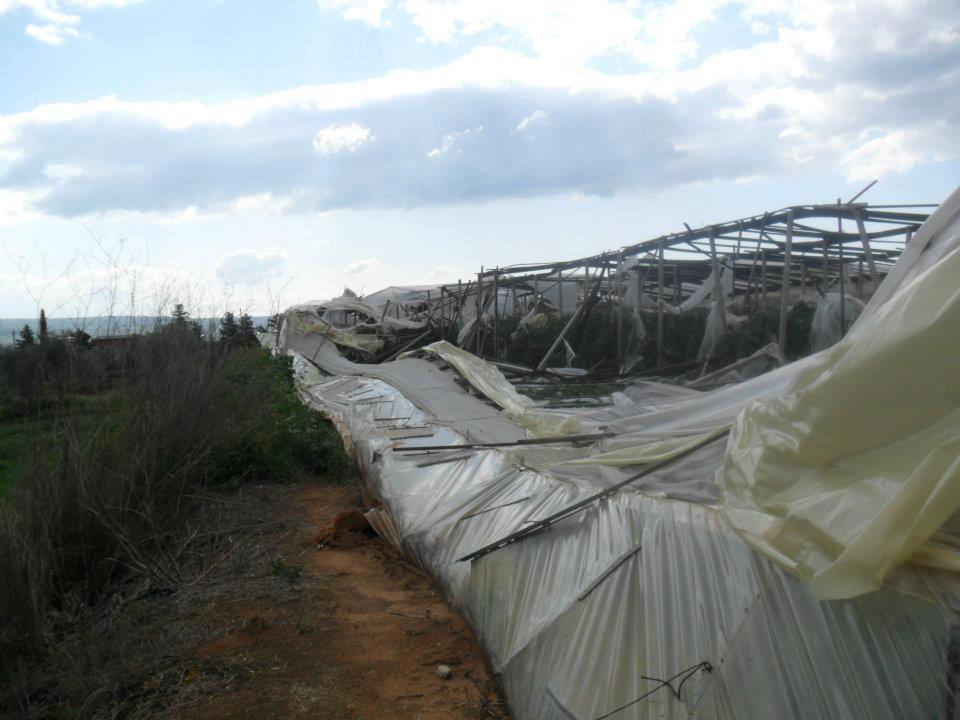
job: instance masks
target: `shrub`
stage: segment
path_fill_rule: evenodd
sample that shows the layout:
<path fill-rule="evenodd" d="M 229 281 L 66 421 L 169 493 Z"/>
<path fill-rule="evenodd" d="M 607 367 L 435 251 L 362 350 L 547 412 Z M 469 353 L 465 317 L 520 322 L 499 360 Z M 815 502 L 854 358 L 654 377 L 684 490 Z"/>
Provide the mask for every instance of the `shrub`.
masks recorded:
<path fill-rule="evenodd" d="M 289 480 L 300 472 L 324 473 L 342 480 L 350 468 L 334 428 L 297 398 L 288 362 L 257 348 L 227 348 L 201 339 L 191 324 L 183 321 L 110 350 L 96 348 L 78 353 L 72 348 L 55 362 L 39 357 L 40 346 L 17 349 L 10 375 L 27 378 L 35 416 L 42 405 L 52 431 L 30 445 L 7 501 L 0 508 L 0 660 L 0 679 L 24 662 L 43 653 L 57 633 L 57 618 L 72 617 L 104 601 L 124 582 L 137 576 L 158 587 L 175 588 L 188 576 L 198 555 L 194 548 L 200 494 L 246 482 Z M 37 375 L 58 378 L 54 385 L 33 382 Z M 82 404 L 74 399 L 89 391 Z"/>

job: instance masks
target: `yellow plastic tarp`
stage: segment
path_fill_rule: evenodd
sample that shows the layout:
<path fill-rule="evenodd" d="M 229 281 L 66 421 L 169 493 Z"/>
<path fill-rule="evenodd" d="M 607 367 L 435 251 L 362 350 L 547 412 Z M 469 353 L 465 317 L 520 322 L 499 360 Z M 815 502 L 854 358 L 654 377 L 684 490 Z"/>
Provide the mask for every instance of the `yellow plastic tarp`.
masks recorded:
<path fill-rule="evenodd" d="M 440 357 L 451 365 L 478 391 L 501 408 L 508 417 L 527 430 L 535 437 L 548 437 L 575 434 L 581 431 L 578 419 L 539 412 L 532 408 L 533 400 L 520 394 L 506 379 L 499 369 L 482 359 L 446 341 L 439 341 L 420 348 L 416 352 L 426 352 Z M 412 353 L 406 353 L 400 357 L 404 357 Z"/>
<path fill-rule="evenodd" d="M 371 353 L 375 352 L 381 349 L 383 345 L 382 339 L 373 334 L 347 332 L 316 318 L 304 319 L 294 310 L 288 310 L 286 314 L 286 320 L 300 335 L 321 334 L 336 344 Z"/>
<path fill-rule="evenodd" d="M 802 372 L 779 399 L 751 405 L 739 414 L 731 432 L 724 464 L 716 475 L 723 492 L 722 513 L 744 539 L 809 582 L 819 598 L 847 598 L 878 588 L 890 571 L 907 559 L 947 568 L 959 566 L 955 550 L 924 544 L 960 506 L 960 250 L 958 246 L 923 272 L 912 277 L 845 338 Z"/>

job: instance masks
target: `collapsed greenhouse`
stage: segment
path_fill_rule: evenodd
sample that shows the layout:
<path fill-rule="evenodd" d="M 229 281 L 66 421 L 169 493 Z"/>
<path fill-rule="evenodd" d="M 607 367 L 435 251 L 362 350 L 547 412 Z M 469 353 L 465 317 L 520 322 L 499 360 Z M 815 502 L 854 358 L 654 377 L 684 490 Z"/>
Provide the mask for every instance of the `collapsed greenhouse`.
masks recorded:
<path fill-rule="evenodd" d="M 366 515 L 377 531 L 427 572 L 474 629 L 515 718 L 944 718 L 960 713 L 960 364 L 960 189 L 928 216 L 922 208 L 843 203 L 797 207 L 678 233 L 580 259 L 483 270 L 467 282 L 436 287 L 390 288 L 367 297 L 345 296 L 289 308 L 273 346 L 293 357 L 303 398 L 335 421 L 376 504 Z"/>

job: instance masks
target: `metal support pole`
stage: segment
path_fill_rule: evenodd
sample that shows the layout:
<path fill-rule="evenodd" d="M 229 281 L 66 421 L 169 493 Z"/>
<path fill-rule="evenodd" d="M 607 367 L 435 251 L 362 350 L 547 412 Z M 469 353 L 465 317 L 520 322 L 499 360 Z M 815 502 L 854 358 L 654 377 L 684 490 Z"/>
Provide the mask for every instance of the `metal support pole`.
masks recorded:
<path fill-rule="evenodd" d="M 494 359 L 500 361 L 499 314 L 499 270 L 497 267 L 494 272 L 493 291 L 493 309 L 494 313 L 493 320 L 494 348 Z"/>
<path fill-rule="evenodd" d="M 878 284 L 878 278 L 877 271 L 867 233 L 864 224 L 862 211 L 858 211 L 856 215 L 856 221 L 863 249 L 866 255 L 869 270 L 871 277 L 871 289 L 875 290 Z M 861 276 L 861 288 L 862 286 L 862 274 Z"/>
<path fill-rule="evenodd" d="M 725 300 L 720 273 L 720 266 L 715 247 L 715 227 L 709 228 L 709 240 L 713 271 L 714 279 L 714 298 L 719 304 L 719 313 L 721 322 L 721 326 L 725 333 L 726 327 L 726 315 Z M 661 240 L 661 259 L 663 245 Z"/>
<path fill-rule="evenodd" d="M 657 367 L 662 367 L 663 363 L 664 327 L 664 309 L 663 305 L 664 299 L 664 243 L 661 238 L 659 245 L 658 252 L 658 292 L 657 315 Z"/>
<path fill-rule="evenodd" d="M 564 314 L 564 297 L 563 274 L 562 270 L 558 272 L 558 314 L 561 319 Z"/>
<path fill-rule="evenodd" d="M 617 367 L 622 368 L 624 360 L 623 323 L 623 292 L 622 271 L 623 257 L 622 250 L 618 252 L 617 267 L 616 296 L 617 305 L 616 310 L 617 338 Z"/>
<path fill-rule="evenodd" d="M 781 352 L 785 354 L 787 334 L 787 315 L 791 282 L 792 245 L 794 226 L 794 215 L 792 210 L 787 213 L 787 227 L 784 252 L 784 260 L 783 277 L 780 296 L 780 307 L 778 340 Z"/>
<path fill-rule="evenodd" d="M 763 312 L 766 313 L 768 309 L 767 286 L 767 267 L 765 250 L 760 250 L 761 268 L 761 277 L 763 288 L 762 287 L 761 303 Z"/>
<path fill-rule="evenodd" d="M 822 252 L 823 250 L 822 265 L 821 294 L 825 294 L 827 290 L 827 283 L 829 270 L 828 249 L 828 241 L 825 236 L 822 240 Z"/>
<path fill-rule="evenodd" d="M 480 356 L 481 352 L 482 335 L 482 324 L 481 320 L 482 304 L 483 280 L 483 266 L 481 266 L 481 270 L 478 274 L 476 310 L 476 315 L 474 329 L 475 340 L 474 347 L 474 351 L 476 355 Z"/>
<path fill-rule="evenodd" d="M 845 335 L 846 328 L 845 307 L 845 276 L 844 268 L 845 264 L 843 242 L 843 234 L 842 217 L 838 214 L 838 245 L 840 253 L 839 272 L 840 301 L 839 305 L 840 311 L 840 316 L 841 338 Z M 836 202 L 841 205 L 841 200 L 839 197 Z"/>

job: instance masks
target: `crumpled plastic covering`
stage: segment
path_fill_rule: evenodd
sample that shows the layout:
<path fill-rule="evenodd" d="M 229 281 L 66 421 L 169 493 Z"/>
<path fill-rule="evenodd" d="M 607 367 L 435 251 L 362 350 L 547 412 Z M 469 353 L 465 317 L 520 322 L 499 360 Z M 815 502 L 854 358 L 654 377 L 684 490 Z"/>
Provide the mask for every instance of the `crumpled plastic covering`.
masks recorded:
<path fill-rule="evenodd" d="M 592 454 L 586 457 L 568 461 L 569 464 L 578 465 L 594 464 L 616 466 L 631 466 L 662 462 L 678 455 L 699 443 L 712 437 L 717 437 L 727 430 L 722 429 L 689 436 L 675 436 L 651 441 L 636 445 L 632 445 Z"/>
<path fill-rule="evenodd" d="M 413 319 L 404 317 L 398 318 L 383 314 L 382 308 L 390 309 L 384 305 L 379 309 L 355 298 L 351 292 L 347 290 L 350 294 L 327 300 L 300 304 L 291 308 L 303 315 L 314 314 L 324 321 L 336 325 L 345 325 L 347 312 L 353 312 L 367 317 L 370 325 L 379 325 L 388 330 L 401 330 L 422 329 L 427 325 L 426 317 L 418 317 Z M 350 327 L 342 328 L 346 332 L 351 332 Z"/>
<path fill-rule="evenodd" d="M 726 309 L 725 313 L 721 315 L 721 305 L 717 302 L 713 302 L 710 307 L 702 340 L 698 350 L 697 359 L 703 361 L 714 357 L 719 353 L 728 327 L 735 325 L 741 325 L 747 321 L 747 316 L 737 315 Z M 722 322 L 726 318 L 726 325 Z"/>
<path fill-rule="evenodd" d="M 374 334 L 350 332 L 310 315 L 303 314 L 295 309 L 290 309 L 285 314 L 285 320 L 280 336 L 281 347 L 285 350 L 284 342 L 291 329 L 303 336 L 319 334 L 339 345 L 356 349 L 370 353 L 375 352 L 383 347 L 383 341 Z"/>
<path fill-rule="evenodd" d="M 678 307 L 681 312 L 686 312 L 716 302 L 721 299 L 715 297 L 715 275 L 712 270 L 706 279 L 691 296 L 681 303 Z M 725 299 L 732 296 L 734 276 L 733 269 L 733 259 L 723 255 L 720 259 L 720 281 L 721 291 Z"/>
<path fill-rule="evenodd" d="M 456 559 L 596 492 L 583 466 L 566 473 L 533 469 L 517 462 L 516 453 L 482 450 L 401 453 L 395 448 L 458 443 L 454 430 L 424 414 L 395 387 L 363 376 L 344 375 L 303 381 L 307 400 L 333 417 L 350 442 L 367 489 L 378 497 L 392 522 L 386 536 L 429 573 L 476 632 L 515 720 L 594 720 L 628 704 L 610 720 L 779 718 L 861 720 L 890 717 L 943 718 L 958 699 L 946 659 L 960 644 L 955 608 L 960 607 L 958 582 L 914 566 L 900 572 L 890 587 L 844 602 L 819 602 L 804 583 L 748 547 L 711 506 L 627 489 L 542 532 L 468 564 Z M 411 426 L 427 428 L 432 437 L 392 440 L 390 428 L 405 418 Z M 651 386 L 653 402 L 696 401 L 702 395 L 679 389 L 667 394 Z M 658 689 L 660 681 L 686 671 L 688 680 Z M 709 447 L 722 453 L 720 441 Z M 659 486 L 672 482 L 668 473 Z"/>
<path fill-rule="evenodd" d="M 516 390 L 496 367 L 480 358 L 445 341 L 438 341 L 414 351 L 431 354 L 441 358 L 452 366 L 479 392 L 502 408 L 505 414 L 519 425 L 527 429 L 533 437 L 547 437 L 580 433 L 580 423 L 576 418 L 541 412 L 533 410 L 533 402 L 530 398 L 520 394 Z M 399 356 L 403 358 L 412 354 L 412 352 Z"/>
<path fill-rule="evenodd" d="M 424 285 L 422 286 L 391 286 L 366 295 L 361 298 L 362 303 L 373 309 L 378 319 L 386 308 L 388 314 L 393 314 L 398 306 L 405 308 L 411 306 L 416 306 L 426 303 L 429 297 L 432 301 L 438 300 L 440 295 L 440 286 Z"/>
<path fill-rule="evenodd" d="M 463 404 L 485 405 L 465 393 L 434 404 L 432 415 L 420 409 L 430 373 L 399 372 L 401 362 L 365 367 L 339 360 L 328 343 L 317 351 L 309 338 L 298 343 L 306 358 L 329 355 L 322 364 L 334 377 L 300 374 L 304 397 L 332 417 L 351 446 L 367 489 L 381 500 L 391 522 L 386 537 L 426 570 L 476 631 L 515 720 L 613 720 L 778 718 L 855 720 L 952 717 L 960 703 L 956 658 L 960 652 L 960 577 L 916 561 L 950 547 L 960 535 L 960 516 L 953 514 L 912 560 L 893 569 L 879 589 L 844 600 L 820 600 L 782 557 L 757 552 L 747 537 L 730 526 L 708 492 L 725 451 L 720 441 L 677 461 L 658 473 L 590 505 L 541 532 L 467 564 L 457 559 L 597 492 L 633 471 L 628 467 L 569 463 L 583 456 L 700 435 L 728 427 L 751 400 L 763 408 L 806 379 L 824 374 L 822 353 L 739 384 L 704 393 L 643 382 L 623 390 L 632 415 L 610 420 L 608 410 L 576 410 L 584 428 L 595 429 L 596 418 L 617 435 L 587 448 L 556 444 L 496 449 L 401 452 L 400 447 L 461 444 L 476 432 L 473 408 L 451 424 L 444 413 Z M 847 337 L 870 336 L 863 328 L 897 292 L 950 254 L 960 241 L 926 242 L 960 217 L 960 193 L 954 194 L 916 236 Z M 873 427 L 879 424 L 877 408 L 889 388 L 872 386 L 868 376 L 846 408 L 845 428 L 864 419 L 863 400 L 869 399 Z M 390 434 L 398 422 L 425 429 L 432 437 L 397 439 Z M 783 445 L 788 449 L 797 428 L 787 427 Z M 660 681 L 679 676 L 688 678 L 664 687 Z M 444 395 L 461 392 L 449 382 Z M 892 418 L 896 429 L 909 419 Z M 295 368 L 308 362 L 295 356 Z"/>
<path fill-rule="evenodd" d="M 841 296 L 839 292 L 830 292 L 820 298 L 811 321 L 810 338 L 811 352 L 817 352 L 831 347 L 841 339 L 842 335 L 840 308 L 840 300 Z M 864 302 L 848 294 L 844 298 L 844 306 L 843 313 L 845 317 L 844 326 L 849 329 L 860 315 L 864 307 Z"/>
<path fill-rule="evenodd" d="M 646 332 L 640 313 L 637 308 L 631 308 L 631 323 L 625 346 L 623 367 L 621 369 L 621 374 L 628 374 L 642 359 L 642 355 L 641 351 Z"/>
<path fill-rule="evenodd" d="M 938 245 L 952 249 L 904 282 L 887 298 L 874 298 L 871 315 L 862 319 L 838 345 L 818 355 L 795 377 L 782 396 L 749 406 L 737 417 L 718 479 L 723 489 L 724 518 L 753 546 L 808 581 L 818 598 L 846 598 L 877 589 L 891 570 L 916 553 L 960 506 L 960 218 L 956 218 L 943 231 Z M 917 560 L 950 568 L 960 566 L 955 547 L 924 547 Z"/>

